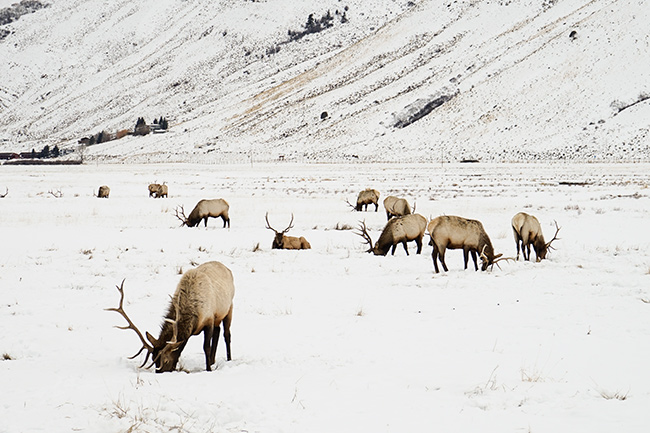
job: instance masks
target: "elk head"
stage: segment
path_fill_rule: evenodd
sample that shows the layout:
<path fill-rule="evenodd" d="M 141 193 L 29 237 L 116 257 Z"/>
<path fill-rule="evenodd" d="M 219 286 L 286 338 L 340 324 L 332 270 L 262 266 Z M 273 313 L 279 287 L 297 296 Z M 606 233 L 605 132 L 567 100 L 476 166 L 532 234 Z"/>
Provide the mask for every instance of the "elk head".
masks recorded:
<path fill-rule="evenodd" d="M 555 226 L 556 230 L 555 233 L 553 237 L 550 241 L 545 243 L 538 253 L 536 252 L 538 255 L 538 260 L 540 260 L 545 259 L 549 249 L 555 249 L 555 248 L 551 246 L 552 242 L 556 240 L 560 240 L 557 236 L 561 228 L 558 226 L 557 221 L 554 221 Z"/>
<path fill-rule="evenodd" d="M 290 224 L 282 231 L 278 231 L 271 227 L 268 218 L 268 211 L 265 216 L 266 224 L 266 228 L 274 231 L 275 237 L 272 245 L 272 249 L 284 249 L 284 236 L 293 226 L 294 216 L 292 212 Z"/>
<path fill-rule="evenodd" d="M 165 341 L 161 338 L 157 339 L 147 332 L 146 334 L 147 338 L 153 347 L 152 352 L 153 362 L 156 366 L 156 373 L 171 372 L 175 370 L 181 352 L 179 349 L 183 343 L 178 341 L 178 321 L 180 314 L 179 304 L 172 299 L 172 305 L 175 311 L 174 320 L 167 318 L 164 320 L 172 325 L 173 333 L 173 338 L 169 341 Z"/>
<path fill-rule="evenodd" d="M 487 245 L 484 245 L 481 252 L 479 256 L 481 257 L 482 263 L 481 270 L 483 271 L 487 270 L 488 266 L 492 269 L 495 264 L 501 269 L 498 263 L 504 260 L 508 261 L 509 260 L 516 260 L 512 257 L 502 257 L 502 254 L 494 255 L 492 251 L 492 253 L 486 252 Z"/>
<path fill-rule="evenodd" d="M 146 367 L 148 369 L 155 364 L 157 373 L 174 371 L 180 354 L 178 350 L 182 343 L 177 341 L 178 327 L 179 307 L 177 303 L 174 304 L 176 314 L 174 320 L 164 319 L 173 325 L 173 337 L 170 342 L 160 341 L 153 337 L 150 333 L 146 332 L 146 340 L 142 333 L 129 317 L 123 308 L 124 296 L 123 280 L 120 286 L 116 286 L 121 295 L 118 308 L 107 308 L 106 311 L 113 311 L 119 313 L 127 322 L 127 326 L 114 326 L 119 329 L 132 329 L 138 336 L 142 344 L 142 346 L 137 353 L 127 359 L 133 359 L 140 355 L 143 351 L 147 351 L 145 358 L 139 368 L 143 368 L 148 361 L 150 356 L 152 356 L 152 363 Z"/>

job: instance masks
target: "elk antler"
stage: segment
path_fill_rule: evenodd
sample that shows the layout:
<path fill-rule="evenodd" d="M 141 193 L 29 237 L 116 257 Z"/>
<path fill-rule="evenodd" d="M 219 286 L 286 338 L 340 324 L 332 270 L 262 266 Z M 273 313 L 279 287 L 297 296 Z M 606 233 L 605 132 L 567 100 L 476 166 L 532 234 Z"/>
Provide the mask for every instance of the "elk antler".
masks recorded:
<path fill-rule="evenodd" d="M 6 187 L 6 191 L 5 194 L 1 195 L 0 194 L 0 198 L 5 198 L 8 194 L 8 187 Z"/>
<path fill-rule="evenodd" d="M 497 262 L 504 260 L 508 261 L 511 260 L 515 261 L 515 258 L 511 257 L 500 257 L 495 260 L 493 260 L 493 262 L 491 266 L 491 270 L 495 264 L 500 269 L 501 269 Z"/>
<path fill-rule="evenodd" d="M 268 212 L 266 212 L 265 217 L 266 223 L 266 227 L 267 229 L 271 229 L 273 231 L 277 234 L 278 234 L 278 231 L 271 227 L 268 218 Z"/>
<path fill-rule="evenodd" d="M 63 194 L 59 188 L 56 192 L 54 192 L 51 190 L 50 190 L 47 192 L 56 198 L 60 198 L 64 195 Z"/>
<path fill-rule="evenodd" d="M 186 215 L 185 216 L 184 208 L 182 205 L 175 207 L 175 216 L 182 222 L 181 226 L 186 225 L 188 225 L 188 219 Z"/>
<path fill-rule="evenodd" d="M 551 246 L 551 243 L 556 240 L 560 240 L 560 238 L 557 238 L 558 233 L 561 228 L 558 226 L 557 221 L 554 220 L 556 231 L 553 238 L 548 242 L 546 244 L 546 248 L 549 249 L 556 249 Z"/>
<path fill-rule="evenodd" d="M 352 210 L 356 210 L 356 205 L 351 203 L 350 203 L 348 199 L 345 200 L 348 205 L 354 209 Z"/>
<path fill-rule="evenodd" d="M 266 224 L 266 228 L 269 229 L 273 230 L 276 234 L 280 234 L 281 232 L 283 234 L 289 231 L 293 226 L 294 215 L 292 212 L 291 216 L 291 220 L 287 228 L 280 232 L 271 227 L 268 218 L 268 211 L 265 215 Z"/>
<path fill-rule="evenodd" d="M 179 302 L 175 302 L 172 297 L 172 303 L 175 309 L 175 316 L 174 320 L 167 318 L 164 320 L 172 324 L 173 333 L 173 337 L 171 341 L 167 342 L 169 344 L 174 344 L 178 342 L 178 322 L 180 315 L 180 311 Z"/>
<path fill-rule="evenodd" d="M 365 220 L 361 222 L 360 222 L 358 227 L 359 231 L 354 233 L 360 236 L 369 244 L 370 248 L 368 252 L 372 251 L 373 247 L 372 241 L 370 236 L 367 231 L 367 227 L 365 221 Z"/>
<path fill-rule="evenodd" d="M 291 220 L 289 224 L 286 229 L 283 230 L 282 233 L 285 233 L 289 231 L 293 226 L 294 215 L 292 212 L 291 216 Z"/>
<path fill-rule="evenodd" d="M 130 329 L 134 330 L 142 342 L 142 346 L 138 352 L 134 355 L 127 359 L 133 359 L 139 355 L 143 350 L 147 349 L 147 354 L 144 361 L 140 367 L 141 368 L 146 364 L 150 356 L 153 352 L 153 347 L 149 345 L 138 328 L 127 315 L 123 308 L 124 295 L 124 291 L 123 286 L 125 280 L 124 278 L 120 286 L 116 286 L 121 295 L 118 308 L 106 308 L 105 311 L 114 311 L 122 315 L 127 322 L 129 326 L 115 326 L 116 328 L 121 329 Z"/>

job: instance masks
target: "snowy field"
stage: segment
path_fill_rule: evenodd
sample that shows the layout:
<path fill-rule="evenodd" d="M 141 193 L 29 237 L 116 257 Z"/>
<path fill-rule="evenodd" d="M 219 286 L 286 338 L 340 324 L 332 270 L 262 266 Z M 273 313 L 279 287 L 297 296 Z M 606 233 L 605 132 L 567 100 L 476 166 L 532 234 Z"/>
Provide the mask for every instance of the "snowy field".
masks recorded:
<path fill-rule="evenodd" d="M 0 202 L 0 385 L 0 432 L 432 432 L 647 432 L 650 419 L 650 166 L 644 164 L 416 165 L 93 165 L 66 167 L 0 167 L 0 194 L 10 191 Z M 429 245 L 420 256 L 397 249 L 395 256 L 372 256 L 350 228 L 364 218 L 374 241 L 385 223 L 384 210 L 356 213 L 345 203 L 366 187 L 408 198 L 426 218 L 452 213 L 482 221 L 498 254 L 516 255 L 510 218 L 522 210 L 538 216 L 547 239 L 554 235 L 554 219 L 562 227 L 548 260 L 541 262 L 504 262 L 488 272 L 463 271 L 461 251 L 447 253 L 448 273 L 434 275 Z M 137 368 L 143 359 L 127 360 L 141 345 L 135 333 L 113 328 L 124 323 L 121 316 L 103 309 L 116 306 L 120 297 L 115 287 L 125 278 L 126 310 L 140 328 L 156 335 L 164 312 L 182 272 L 208 260 L 220 260 L 234 272 L 236 290 L 232 337 L 233 361 L 225 362 L 225 346 L 220 340 L 215 372 L 204 372 L 203 336 L 193 337 L 182 354 L 180 371 L 164 374 Z M 223 230 L 221 220 L 210 220 L 207 228 L 180 227 L 173 210 L 182 204 L 187 214 L 199 199 L 221 197 L 231 204 L 231 228 Z M 273 233 L 264 227 L 266 211 L 273 226 L 281 231 L 295 214 L 293 236 L 305 236 L 313 247 L 308 251 L 271 251 Z M 156 182 L 169 184 L 169 199 L 148 198 L 147 184 Z M 93 197 L 102 183 L 112 187 L 109 200 Z"/>

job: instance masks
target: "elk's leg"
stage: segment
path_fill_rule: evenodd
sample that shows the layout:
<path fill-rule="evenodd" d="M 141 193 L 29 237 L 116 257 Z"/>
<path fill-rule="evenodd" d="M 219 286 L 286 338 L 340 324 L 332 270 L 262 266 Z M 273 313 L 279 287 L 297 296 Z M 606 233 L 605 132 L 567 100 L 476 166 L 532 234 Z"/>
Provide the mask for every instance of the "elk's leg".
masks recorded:
<path fill-rule="evenodd" d="M 407 257 L 409 254 L 408 249 L 407 242 L 405 239 L 403 242 L 402 240 L 402 244 L 406 253 Z"/>
<path fill-rule="evenodd" d="M 222 321 L 224 330 L 224 339 L 226 346 L 227 357 L 227 361 L 231 361 L 231 338 L 230 327 L 232 319 L 232 312 L 233 310 L 231 305 L 230 311 Z"/>
<path fill-rule="evenodd" d="M 379 211 L 378 210 L 378 203 L 374 203 L 375 207 L 375 212 Z"/>
<path fill-rule="evenodd" d="M 475 271 L 478 271 L 477 258 L 477 253 L 475 250 L 471 250 L 470 252 L 475 266 Z"/>
<path fill-rule="evenodd" d="M 394 255 L 397 245 L 398 244 L 393 244 L 391 250 L 391 255 Z"/>
<path fill-rule="evenodd" d="M 211 371 L 211 356 L 213 336 L 213 326 L 209 325 L 204 328 L 204 341 L 203 348 L 205 356 L 206 362 L 206 371 Z"/>
<path fill-rule="evenodd" d="M 530 244 L 528 244 L 524 246 L 522 244 L 522 251 L 524 258 L 524 260 L 529 261 L 530 259 Z"/>
<path fill-rule="evenodd" d="M 445 248 L 443 248 L 439 250 L 439 259 L 443 268 L 446 271 L 444 272 L 448 272 L 448 269 L 446 265 L 444 257 L 445 257 Z"/>
<path fill-rule="evenodd" d="M 417 249 L 416 254 L 421 254 L 423 242 L 422 244 L 422 237 L 419 237 L 415 239 L 416 245 L 417 245 Z"/>
<path fill-rule="evenodd" d="M 437 262 L 437 249 L 435 245 L 436 244 L 433 244 L 432 257 L 435 273 L 439 273 L 439 270 Z"/>
<path fill-rule="evenodd" d="M 207 215 L 205 218 L 204 216 L 204 227 L 207 227 L 208 217 Z"/>
<path fill-rule="evenodd" d="M 211 347 L 210 354 L 210 365 L 214 365 L 216 361 L 216 353 L 218 345 L 218 340 L 220 336 L 220 329 L 219 324 L 216 324 L 213 328 Z"/>
<path fill-rule="evenodd" d="M 463 250 L 464 266 L 464 270 L 467 270 L 468 263 L 469 257 L 469 249 L 468 247 L 464 247 Z"/>
<path fill-rule="evenodd" d="M 516 259 L 519 260 L 520 248 L 520 242 L 521 240 L 519 235 L 517 231 L 513 225 L 513 233 L 515 240 L 517 252 L 517 256 Z"/>

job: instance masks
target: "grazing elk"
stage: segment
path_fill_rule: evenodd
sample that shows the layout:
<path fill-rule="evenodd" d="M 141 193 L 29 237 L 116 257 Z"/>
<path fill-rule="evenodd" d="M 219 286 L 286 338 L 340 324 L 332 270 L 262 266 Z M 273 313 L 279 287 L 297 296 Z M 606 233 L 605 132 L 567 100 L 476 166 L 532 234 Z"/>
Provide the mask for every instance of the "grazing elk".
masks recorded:
<path fill-rule="evenodd" d="M 97 195 L 98 198 L 109 198 L 110 190 L 109 186 L 103 185 L 99 187 Z"/>
<path fill-rule="evenodd" d="M 167 198 L 168 196 L 168 186 L 165 184 L 150 184 L 148 187 L 149 193 L 149 197 L 159 198 L 163 197 Z"/>
<path fill-rule="evenodd" d="M 207 227 L 207 222 L 209 217 L 218 218 L 216 217 L 221 217 L 223 221 L 223 226 L 225 229 L 226 225 L 230 228 L 229 205 L 224 199 L 212 199 L 210 200 L 204 199 L 199 201 L 191 212 L 189 216 L 185 216 L 185 212 L 183 206 L 177 207 L 175 211 L 178 219 L 182 221 L 182 225 L 186 225 L 189 227 L 193 227 L 198 226 L 202 219 L 204 222 L 204 226 Z"/>
<path fill-rule="evenodd" d="M 519 259 L 520 245 L 524 260 L 530 261 L 530 246 L 532 243 L 536 256 L 536 261 L 538 262 L 546 258 L 548 250 L 554 248 L 550 245 L 553 241 L 558 240 L 557 235 L 560 229 L 555 221 L 556 231 L 554 237 L 549 242 L 545 242 L 540 223 L 536 217 L 523 212 L 518 212 L 512 219 L 511 223 L 517 249 L 517 260 Z"/>
<path fill-rule="evenodd" d="M 351 206 L 357 211 L 366 211 L 369 204 L 375 204 L 375 211 L 379 210 L 378 209 L 378 201 L 380 196 L 380 192 L 374 189 L 369 188 L 360 192 L 358 196 L 356 206 L 347 201 L 347 203 Z"/>
<path fill-rule="evenodd" d="M 265 216 L 266 224 L 266 228 L 275 231 L 275 237 L 272 243 L 272 249 L 281 249 L 296 250 L 311 249 L 310 243 L 303 237 L 299 237 L 287 236 L 286 234 L 293 226 L 294 215 L 292 213 L 290 224 L 282 231 L 278 231 L 271 227 L 268 218 L 268 211 Z"/>
<path fill-rule="evenodd" d="M 485 271 L 487 267 L 495 264 L 501 260 L 507 260 L 511 258 L 500 258 L 502 254 L 495 255 L 491 242 L 480 221 L 468 219 L 456 216 L 439 216 L 430 221 L 427 228 L 431 238 L 430 243 L 433 247 L 432 256 L 435 272 L 439 272 L 437 260 L 441 263 L 444 270 L 448 271 L 445 261 L 445 253 L 447 249 L 463 249 L 464 261 L 464 267 L 466 270 L 470 252 L 475 265 L 475 270 L 478 270 L 477 259 L 477 252 L 482 261 L 481 271 Z"/>
<path fill-rule="evenodd" d="M 121 295 L 118 307 L 105 310 L 119 312 L 127 322 L 128 326 L 116 326 L 121 329 L 133 329 L 142 341 L 142 348 L 129 359 L 133 359 L 146 349 L 147 353 L 141 369 L 148 361 L 150 355 L 154 361 L 147 368 L 155 364 L 157 373 L 174 371 L 181 353 L 190 337 L 204 332 L 204 349 L 207 371 L 211 371 L 211 367 L 215 362 L 217 346 L 220 333 L 220 324 L 223 325 L 224 337 L 226 348 L 227 360 L 231 361 L 231 339 L 230 328 L 233 310 L 234 283 L 231 271 L 220 262 L 212 261 L 203 264 L 184 273 L 171 300 L 167 313 L 161 326 L 160 334 L 157 339 L 147 332 L 145 338 L 123 309 L 124 293 L 123 280 L 121 286 L 116 286 Z"/>
<path fill-rule="evenodd" d="M 389 196 L 383 201 L 386 212 L 387 220 L 389 220 L 393 217 L 396 217 L 408 215 L 412 213 L 408 202 L 406 199 L 393 196 Z"/>
<path fill-rule="evenodd" d="M 427 223 L 426 218 L 418 214 L 412 214 L 401 217 L 397 217 L 388 221 L 376 243 L 373 245 L 371 237 L 369 236 L 365 222 L 360 223 L 359 230 L 356 234 L 360 236 L 369 244 L 370 248 L 366 252 L 371 252 L 376 255 L 387 255 L 388 251 L 392 248 L 391 255 L 394 255 L 397 245 L 401 243 L 408 256 L 409 254 L 407 244 L 410 241 L 415 241 L 417 246 L 417 254 L 420 254 L 422 249 L 422 243 Z"/>

